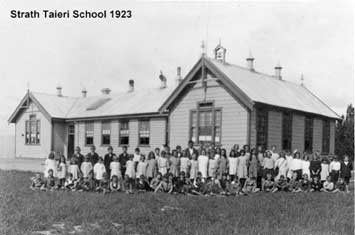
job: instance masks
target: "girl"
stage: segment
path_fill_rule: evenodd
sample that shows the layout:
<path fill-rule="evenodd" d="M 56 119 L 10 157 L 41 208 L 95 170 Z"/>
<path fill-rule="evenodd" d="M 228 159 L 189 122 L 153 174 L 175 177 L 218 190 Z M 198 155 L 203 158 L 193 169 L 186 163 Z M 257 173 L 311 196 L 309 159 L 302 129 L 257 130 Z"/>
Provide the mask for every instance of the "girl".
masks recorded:
<path fill-rule="evenodd" d="M 292 172 L 290 168 L 293 158 L 293 157 L 290 151 L 288 149 L 286 152 L 286 158 L 285 156 L 287 163 L 287 165 L 288 167 L 286 176 L 289 181 L 292 177 Z"/>
<path fill-rule="evenodd" d="M 53 176 L 56 177 L 57 175 L 57 164 L 55 158 L 55 154 L 53 150 L 52 153 L 51 151 L 48 157 L 45 161 L 44 166 L 45 164 L 44 176 L 45 178 L 48 177 L 48 171 L 51 170 L 53 171 Z"/>
<path fill-rule="evenodd" d="M 160 184 L 162 180 L 162 174 L 159 172 L 158 172 L 155 178 L 152 179 L 150 183 L 150 187 L 155 191 Z"/>
<path fill-rule="evenodd" d="M 272 158 L 271 159 L 271 155 L 272 155 L 270 151 L 265 151 L 264 153 L 263 164 L 262 164 L 264 168 L 264 176 L 266 179 L 266 175 L 269 174 L 270 174 L 273 179 L 274 173 L 274 162 Z"/>
<path fill-rule="evenodd" d="M 79 165 L 78 165 L 76 160 L 74 159 L 76 158 L 71 158 L 70 160 L 70 164 L 68 168 L 68 173 L 71 173 L 73 175 L 73 179 L 76 180 L 79 178 L 80 168 L 79 170 Z"/>
<path fill-rule="evenodd" d="M 294 156 L 290 166 L 290 171 L 291 169 L 292 173 L 297 173 L 297 180 L 301 179 L 302 175 L 302 162 L 300 158 L 301 158 L 301 155 L 299 151 L 295 151 L 294 154 Z"/>
<path fill-rule="evenodd" d="M 173 176 L 175 178 L 179 176 L 179 159 L 178 154 L 179 154 L 177 150 L 173 150 L 172 152 L 172 156 L 171 156 L 169 161 L 170 171 L 169 171 Z"/>
<path fill-rule="evenodd" d="M 229 173 L 231 181 L 234 181 L 235 179 L 235 178 L 237 171 L 238 163 L 238 159 L 236 155 L 236 153 L 234 149 L 233 148 L 230 152 L 230 155 L 228 161 L 229 169 Z"/>
<path fill-rule="evenodd" d="M 314 177 L 318 177 L 318 181 L 319 180 L 321 169 L 321 162 L 319 158 L 319 154 L 318 153 L 314 153 L 316 154 L 313 154 L 312 159 L 310 163 L 310 169 L 309 167 L 311 178 L 313 179 Z"/>
<path fill-rule="evenodd" d="M 87 178 L 89 174 L 90 170 L 91 172 L 93 168 L 92 165 L 92 164 L 89 157 L 87 156 L 85 156 L 85 160 L 84 161 L 81 165 L 81 170 L 83 178 Z"/>
<path fill-rule="evenodd" d="M 140 150 L 137 146 L 137 148 L 135 148 L 133 159 L 133 160 L 135 167 L 135 171 L 137 168 L 138 162 L 140 161 L 141 153 L 140 155 Z"/>
<path fill-rule="evenodd" d="M 112 192 L 116 192 L 120 191 L 121 185 L 119 181 L 119 179 L 117 175 L 111 175 L 112 181 L 111 179 L 110 186 L 110 191 Z"/>
<path fill-rule="evenodd" d="M 156 176 L 157 172 L 157 162 L 155 158 L 155 155 L 153 151 L 152 151 L 148 153 L 147 169 L 147 173 L 148 182 L 152 182 L 150 181 Z"/>
<path fill-rule="evenodd" d="M 341 165 L 337 156 L 335 156 L 333 160 L 333 162 L 332 160 L 329 166 L 329 169 L 333 184 L 335 185 L 338 181 L 339 176 L 340 172 Z"/>
<path fill-rule="evenodd" d="M 302 162 L 302 173 L 303 175 L 306 174 L 309 180 L 310 178 L 310 165 L 309 156 L 308 154 L 304 154 L 304 156 Z"/>
<path fill-rule="evenodd" d="M 164 151 L 162 151 L 160 156 L 157 161 L 158 167 L 158 172 L 159 172 L 163 175 L 165 175 L 167 172 L 168 166 L 168 162 L 166 158 L 166 152 Z"/>
<path fill-rule="evenodd" d="M 103 192 L 101 193 L 105 194 L 110 192 L 110 182 L 108 178 L 108 174 L 105 172 L 103 172 L 102 177 L 99 181 L 98 183 L 98 187 L 96 189 L 97 192 Z M 99 162 L 94 165 L 96 165 L 101 161 L 100 159 L 102 159 L 102 165 L 104 166 L 103 162 L 103 158 L 101 157 L 100 156 L 99 161 Z"/>
<path fill-rule="evenodd" d="M 223 174 L 226 174 L 227 173 L 228 165 L 228 160 L 226 154 L 226 150 L 224 149 L 221 150 L 221 155 L 218 161 L 218 179 L 222 179 Z"/>
<path fill-rule="evenodd" d="M 63 154 L 60 158 L 57 170 L 57 174 L 59 182 L 58 188 L 59 187 L 64 189 L 65 180 L 66 176 L 66 163 L 64 155 Z"/>
<path fill-rule="evenodd" d="M 126 173 L 125 177 L 130 188 L 128 192 L 132 192 L 132 188 L 134 180 L 136 175 L 135 168 L 135 162 L 133 160 L 133 155 L 129 155 L 128 161 L 126 163 Z"/>
<path fill-rule="evenodd" d="M 110 165 L 112 161 L 113 163 L 113 161 L 116 156 L 113 152 L 113 147 L 111 146 L 110 145 L 107 149 L 108 153 L 104 156 L 104 163 L 106 170 L 107 173 L 109 178 L 111 178 L 111 170 Z"/>
<path fill-rule="evenodd" d="M 195 181 L 196 180 L 199 167 L 198 166 L 197 156 L 196 152 L 193 152 L 191 156 L 192 158 L 190 164 L 191 162 L 190 175 L 190 179 L 193 180 L 194 183 Z"/>
<path fill-rule="evenodd" d="M 139 179 L 143 174 L 144 178 L 147 176 L 147 162 L 145 160 L 145 156 L 143 155 L 141 155 L 140 160 L 138 163 L 137 168 L 136 178 Z"/>
<path fill-rule="evenodd" d="M 112 180 L 113 178 L 113 176 L 117 176 L 119 180 L 120 178 L 121 180 L 122 176 L 121 167 L 118 156 L 114 155 L 113 157 L 113 161 L 110 164 L 109 168 L 111 173 L 110 176 Z"/>
<path fill-rule="evenodd" d="M 272 181 L 272 177 L 271 173 L 267 173 L 266 176 L 266 178 L 263 182 L 262 187 L 262 191 L 266 192 L 270 192 L 272 191 L 274 186 L 274 182 Z"/>
<path fill-rule="evenodd" d="M 289 186 L 286 179 L 284 175 L 281 175 L 274 184 L 274 189 L 273 187 L 272 193 L 274 193 L 278 191 L 283 191 L 287 192 L 289 188 Z"/>
<path fill-rule="evenodd" d="M 56 180 L 54 176 L 53 169 L 49 169 L 48 172 L 48 177 L 47 175 L 45 183 L 42 187 L 45 191 L 48 190 L 53 191 L 55 189 L 56 185 Z"/>
<path fill-rule="evenodd" d="M 252 176 L 254 177 L 248 177 L 245 182 L 245 184 L 243 188 L 243 192 L 246 193 L 255 193 L 259 191 L 261 189 L 257 188 L 256 181 L 256 177 Z"/>
<path fill-rule="evenodd" d="M 237 174 L 241 184 L 242 189 L 244 186 L 245 181 L 247 177 L 247 169 L 248 161 L 249 157 L 247 156 L 245 151 L 243 150 L 240 151 L 241 156 L 239 158 L 238 156 Z M 247 148 L 248 149 L 249 145 Z"/>
<path fill-rule="evenodd" d="M 64 186 L 66 189 L 75 191 L 75 189 L 77 185 L 77 181 L 74 179 L 72 174 L 70 173 L 68 173 L 67 178 L 65 182 Z"/>
<path fill-rule="evenodd" d="M 160 192 L 171 193 L 173 189 L 172 180 L 170 180 L 170 176 L 168 180 L 168 176 L 166 175 L 159 184 L 154 191 L 155 192 Z M 172 176 L 171 177 L 172 179 Z"/>
<path fill-rule="evenodd" d="M 349 184 L 351 176 L 351 172 L 353 168 L 352 164 L 349 160 L 349 156 L 347 155 L 344 156 L 344 160 L 345 161 L 341 162 L 340 175 L 340 177 L 343 178 L 346 186 L 346 192 L 349 193 Z"/>
<path fill-rule="evenodd" d="M 139 180 L 138 179 L 136 187 L 138 191 L 138 192 L 142 192 L 151 191 L 151 189 L 148 182 L 147 181 L 145 176 L 144 175 L 140 175 Z"/>
<path fill-rule="evenodd" d="M 180 159 L 180 172 L 184 172 L 187 173 L 189 172 L 189 168 L 191 164 L 190 160 L 187 156 L 186 151 L 182 151 L 182 155 Z"/>
<path fill-rule="evenodd" d="M 216 148 L 215 157 L 214 155 L 215 159 L 216 160 L 218 161 L 220 159 L 221 155 L 221 148 L 217 147 L 219 148 Z"/>
<path fill-rule="evenodd" d="M 251 151 L 251 154 L 249 160 L 249 169 L 248 174 L 250 178 L 252 177 L 256 177 L 255 178 L 259 175 L 257 174 L 258 166 L 258 162 L 257 153 L 255 148 L 254 147 Z"/>
<path fill-rule="evenodd" d="M 30 187 L 32 190 L 41 189 L 44 184 L 43 179 L 42 181 L 41 175 L 40 173 L 36 173 L 34 178 L 33 176 L 31 179 L 31 185 Z"/>
<path fill-rule="evenodd" d="M 214 150 L 211 150 L 209 153 L 209 159 L 208 166 L 209 164 L 208 171 L 208 176 L 212 178 L 216 178 L 217 165 L 218 161 L 215 157 Z"/>
<path fill-rule="evenodd" d="M 322 159 L 321 166 L 320 179 L 322 184 L 324 183 L 329 175 L 329 165 L 327 160 L 325 157 Z"/>
<path fill-rule="evenodd" d="M 334 191 L 334 183 L 332 181 L 330 176 L 327 176 L 326 180 L 323 184 L 323 188 L 322 191 L 326 192 L 330 192 Z"/>
<path fill-rule="evenodd" d="M 278 168 L 278 174 L 275 178 L 276 181 L 278 181 L 282 175 L 285 179 L 287 174 L 288 168 L 287 161 L 285 157 L 285 153 L 283 150 L 280 154 L 280 157 L 276 160 L 275 167 Z"/>
<path fill-rule="evenodd" d="M 208 163 L 209 159 L 206 154 L 206 150 L 204 149 L 202 149 L 200 154 L 198 158 L 198 164 L 199 170 L 197 171 L 201 172 L 203 181 L 207 178 Z"/>
<path fill-rule="evenodd" d="M 99 161 L 95 164 L 93 169 L 94 175 L 94 179 L 95 179 L 97 184 L 99 184 L 103 179 L 103 177 L 106 172 L 107 175 L 105 165 L 103 163 L 103 158 L 101 157 L 99 157 Z"/>

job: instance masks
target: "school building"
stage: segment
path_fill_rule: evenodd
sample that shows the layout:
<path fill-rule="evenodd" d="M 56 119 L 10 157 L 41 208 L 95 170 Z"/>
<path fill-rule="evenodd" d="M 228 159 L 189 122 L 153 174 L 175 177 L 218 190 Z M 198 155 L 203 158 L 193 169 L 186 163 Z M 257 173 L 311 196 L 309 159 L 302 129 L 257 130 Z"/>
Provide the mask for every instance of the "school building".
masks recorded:
<path fill-rule="evenodd" d="M 130 80 L 127 92 L 115 93 L 108 88 L 102 88 L 102 96 L 88 96 L 85 89 L 79 97 L 63 96 L 61 87 L 57 87 L 57 94 L 47 94 L 29 91 L 25 95 L 10 117 L 9 122 L 15 124 L 15 157 L 45 158 L 51 150 L 63 153 L 68 156 L 72 154 L 75 146 L 80 146 L 83 153 L 88 152 L 91 145 L 95 145 L 100 156 L 106 152 L 107 146 L 111 145 L 116 149 L 126 145 L 131 154 L 137 146 L 145 153 L 164 144 L 174 147 L 178 145 L 186 146 L 189 139 L 197 145 L 202 143 L 220 145 L 228 150 L 235 144 L 263 145 L 268 148 L 274 144 L 279 149 L 297 149 L 301 151 L 319 151 L 325 154 L 334 153 L 335 123 L 340 118 L 335 112 L 302 84 L 297 84 L 286 80 L 281 74 L 282 66 L 275 66 L 275 75 L 269 75 L 256 71 L 254 67 L 254 58 L 250 55 L 247 59 L 246 68 L 226 62 L 226 49 L 219 44 L 214 50 L 214 58 L 210 58 L 203 54 L 184 78 L 180 77 L 182 69 L 178 68 L 175 87 L 168 87 L 166 77 L 160 73 L 161 86 L 157 88 L 148 88 L 136 91 L 133 80 Z"/>

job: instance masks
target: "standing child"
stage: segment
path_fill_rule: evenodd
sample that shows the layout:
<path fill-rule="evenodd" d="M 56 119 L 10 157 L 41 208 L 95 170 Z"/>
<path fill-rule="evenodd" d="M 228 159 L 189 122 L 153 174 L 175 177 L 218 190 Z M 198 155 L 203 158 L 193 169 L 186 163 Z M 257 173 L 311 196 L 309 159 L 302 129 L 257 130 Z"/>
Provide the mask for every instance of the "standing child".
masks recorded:
<path fill-rule="evenodd" d="M 179 176 L 179 159 L 178 154 L 180 153 L 176 150 L 173 150 L 172 152 L 172 156 L 170 157 L 169 162 L 170 169 L 169 171 L 173 176 L 175 178 Z"/>
<path fill-rule="evenodd" d="M 63 154 L 60 158 L 57 170 L 57 174 L 59 182 L 58 181 L 58 186 L 59 188 L 63 188 L 64 189 L 65 180 L 66 176 L 66 163 L 64 155 Z"/>
<path fill-rule="evenodd" d="M 215 156 L 214 154 L 215 160 L 219 161 L 219 160 L 221 156 L 221 148 L 217 147 L 215 151 Z"/>
<path fill-rule="evenodd" d="M 200 155 L 198 157 L 198 162 L 199 172 L 201 172 L 202 176 L 202 181 L 204 182 L 206 179 L 208 175 L 207 176 L 208 167 L 208 163 L 209 159 L 207 155 L 206 154 L 206 150 L 204 149 L 202 149 Z"/>
<path fill-rule="evenodd" d="M 280 154 L 279 158 L 276 160 L 275 164 L 275 168 L 279 169 L 278 170 L 278 173 L 276 177 L 275 178 L 276 181 L 280 179 L 281 176 L 285 176 L 283 177 L 286 178 L 286 176 L 288 169 L 287 161 L 285 157 L 285 153 L 283 150 Z"/>
<path fill-rule="evenodd" d="M 136 149 L 135 147 L 134 157 L 133 155 L 133 160 L 135 168 L 136 171 L 137 167 L 137 166 L 140 160 L 141 155 L 140 150 L 138 147 Z"/>
<path fill-rule="evenodd" d="M 240 154 L 242 156 L 238 157 L 237 174 L 241 184 L 242 189 L 244 186 L 244 184 L 246 180 L 248 172 L 247 171 L 247 167 L 249 158 L 244 150 L 242 150 L 241 149 Z M 247 144 L 246 146 L 248 146 Z"/>
<path fill-rule="evenodd" d="M 303 157 L 302 164 L 301 163 L 302 167 L 302 174 L 304 175 L 306 174 L 308 179 L 310 179 L 310 165 L 309 156 L 306 152 Z"/>
<path fill-rule="evenodd" d="M 270 151 L 266 151 L 264 152 L 263 165 L 262 163 L 264 170 L 264 176 L 266 179 L 267 174 L 270 174 L 273 179 L 274 175 L 274 161 L 271 157 L 271 155 L 272 155 Z"/>
<path fill-rule="evenodd" d="M 290 170 L 292 171 L 292 174 L 295 173 L 297 174 L 297 180 L 301 179 L 302 175 L 302 163 L 301 156 L 300 152 L 296 150 L 294 153 L 293 159 L 290 166 Z"/>
<path fill-rule="evenodd" d="M 212 178 L 216 178 L 217 165 L 218 161 L 217 159 L 216 161 L 214 150 L 210 150 L 209 154 L 208 171 L 208 176 Z"/>
<path fill-rule="evenodd" d="M 191 156 L 191 161 L 190 174 L 190 178 L 194 183 L 196 179 L 197 178 L 198 170 L 199 167 L 198 166 L 197 156 L 196 152 L 193 152 Z"/>
<path fill-rule="evenodd" d="M 76 158 L 71 158 L 70 160 L 70 164 L 68 168 L 68 173 L 72 174 L 73 178 L 73 179 L 77 180 L 79 177 L 79 175 L 80 171 L 79 166 L 76 160 L 74 159 Z"/>
<path fill-rule="evenodd" d="M 156 176 L 157 172 L 157 162 L 155 158 L 155 155 L 153 151 L 152 151 L 148 153 L 147 170 L 147 176 L 148 182 L 152 182 L 150 181 Z"/>
<path fill-rule="evenodd" d="M 228 160 L 229 170 L 229 174 L 231 181 L 235 181 L 235 179 L 237 171 L 238 163 L 238 159 L 236 153 L 234 149 L 233 148 L 230 152 L 230 155 Z"/>
<path fill-rule="evenodd" d="M 140 160 L 138 163 L 137 167 L 136 178 L 139 179 L 143 175 L 145 179 L 147 176 L 147 162 L 145 160 L 145 156 L 143 155 L 141 155 Z"/>
<path fill-rule="evenodd" d="M 249 177 L 255 177 L 255 179 L 258 175 L 258 162 L 257 153 L 255 148 L 254 147 L 251 151 L 251 154 L 249 160 L 248 173 Z"/>
<path fill-rule="evenodd" d="M 75 153 L 71 156 L 70 161 L 70 163 L 73 159 L 75 161 L 79 168 L 80 170 L 80 167 L 83 161 L 84 161 L 84 157 L 81 153 L 81 150 L 79 146 L 76 146 L 75 149 Z"/>
<path fill-rule="evenodd" d="M 89 172 L 91 172 L 93 168 L 91 161 L 90 163 L 90 158 L 87 156 L 85 156 L 85 160 L 84 161 L 81 165 L 81 170 L 83 178 L 87 178 L 89 174 Z"/>
<path fill-rule="evenodd" d="M 329 176 L 329 164 L 326 158 L 325 157 L 322 159 L 321 166 L 320 179 L 322 184 L 326 181 L 328 176 Z"/>
<path fill-rule="evenodd" d="M 331 162 L 329 166 L 329 169 L 331 177 L 333 183 L 335 184 L 339 181 L 338 180 L 340 174 L 341 164 L 337 156 L 335 156 Z"/>
<path fill-rule="evenodd" d="M 111 170 L 110 165 L 112 161 L 113 163 L 113 161 L 116 156 L 113 152 L 113 147 L 111 146 L 110 145 L 107 149 L 108 153 L 104 156 L 104 163 L 106 170 L 107 173 L 109 178 L 111 178 Z"/>
<path fill-rule="evenodd" d="M 44 166 L 45 164 L 44 177 L 47 178 L 48 176 L 48 171 L 51 170 L 53 171 L 53 176 L 56 177 L 57 175 L 57 163 L 55 159 L 55 153 L 52 151 L 49 155 L 47 159 L 45 161 Z"/>
<path fill-rule="evenodd" d="M 292 177 L 293 173 L 291 169 L 291 165 L 293 160 L 293 157 L 290 150 L 287 150 L 286 152 L 286 156 L 285 156 L 287 163 L 287 172 L 286 176 L 289 181 Z"/>
<path fill-rule="evenodd" d="M 126 172 L 125 179 L 127 187 L 127 193 L 133 193 L 133 187 L 135 179 L 136 174 L 135 169 L 135 162 L 133 160 L 133 155 L 129 155 L 128 161 L 126 163 Z"/>
<path fill-rule="evenodd" d="M 158 172 L 159 172 L 164 176 L 167 172 L 168 166 L 168 162 L 166 157 L 166 153 L 165 151 L 161 151 L 161 155 L 157 161 L 158 167 Z"/>
<path fill-rule="evenodd" d="M 88 157 L 90 162 L 91 162 L 92 166 L 93 166 L 97 163 L 99 159 L 99 155 L 96 152 L 96 148 L 94 145 L 90 146 L 90 152 L 85 156 Z"/>
<path fill-rule="evenodd" d="M 221 152 L 221 156 L 219 157 L 218 164 L 218 179 L 222 179 L 222 176 L 225 174 L 227 174 L 228 165 L 228 161 L 226 153 L 226 149 L 222 149 Z"/>
<path fill-rule="evenodd" d="M 121 165 L 120 164 L 118 156 L 114 155 L 113 157 L 113 161 L 111 163 L 110 161 L 110 165 L 109 168 L 111 173 L 110 176 L 112 180 L 113 176 L 117 176 L 119 178 L 117 179 L 122 179 Z"/>
<path fill-rule="evenodd" d="M 312 179 L 316 177 L 316 176 L 318 177 L 318 181 L 319 181 L 321 170 L 321 162 L 319 158 L 319 155 L 316 151 L 316 153 L 312 155 L 312 159 L 310 163 L 310 168 L 309 166 L 310 174 Z"/>
<path fill-rule="evenodd" d="M 105 165 L 103 163 L 103 158 L 101 157 L 99 157 L 99 161 L 95 164 L 93 170 L 94 174 L 94 178 L 96 181 L 97 186 L 103 179 L 103 177 L 105 173 L 107 177 L 107 175 Z"/>
<path fill-rule="evenodd" d="M 189 173 L 189 168 L 191 164 L 190 160 L 187 155 L 186 152 L 187 151 L 182 151 L 182 155 L 180 159 L 180 172 L 185 172 L 185 174 Z"/>
<path fill-rule="evenodd" d="M 352 164 L 349 160 L 349 156 L 345 154 L 344 159 L 341 163 L 340 173 L 340 177 L 343 178 L 346 186 L 346 192 L 350 193 L 349 188 L 349 184 L 351 176 L 351 172 L 353 168 Z"/>

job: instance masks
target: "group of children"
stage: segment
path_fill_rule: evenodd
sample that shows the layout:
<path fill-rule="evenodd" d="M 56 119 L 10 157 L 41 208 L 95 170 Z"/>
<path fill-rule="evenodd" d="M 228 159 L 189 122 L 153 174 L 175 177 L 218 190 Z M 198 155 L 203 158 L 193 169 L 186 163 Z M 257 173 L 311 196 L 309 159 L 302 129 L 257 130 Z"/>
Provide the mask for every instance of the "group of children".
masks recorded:
<path fill-rule="evenodd" d="M 60 156 L 57 160 L 55 153 L 50 153 L 45 162 L 44 180 L 39 173 L 32 178 L 31 189 L 36 190 L 55 190 L 92 191 L 105 193 L 122 191 L 128 193 L 149 191 L 193 195 L 246 195 L 256 193 L 261 191 L 274 193 L 278 191 L 291 192 L 310 192 L 314 191 L 335 192 L 349 192 L 349 184 L 352 168 L 352 164 L 346 155 L 341 162 L 338 157 L 327 156 L 322 158 L 318 152 L 313 154 L 305 153 L 301 154 L 297 149 L 292 154 L 288 151 L 276 152 L 276 146 L 272 146 L 271 150 L 264 151 L 261 147 L 250 149 L 246 144 L 241 150 L 237 144 L 231 149 L 228 157 L 226 150 L 216 147 L 201 147 L 198 151 L 191 140 L 184 151 L 179 145 L 172 152 L 166 145 L 162 149 L 157 148 L 146 156 L 140 153 L 140 149 L 136 148 L 134 154 L 127 154 L 127 148 L 123 146 L 123 152 L 118 156 L 113 153 L 113 148 L 110 146 L 106 155 L 101 158 L 95 151 L 95 147 L 91 145 L 90 152 L 86 156 L 82 156 L 80 148 L 76 146 L 76 152 L 70 159 L 70 164 L 68 165 L 64 156 Z"/>

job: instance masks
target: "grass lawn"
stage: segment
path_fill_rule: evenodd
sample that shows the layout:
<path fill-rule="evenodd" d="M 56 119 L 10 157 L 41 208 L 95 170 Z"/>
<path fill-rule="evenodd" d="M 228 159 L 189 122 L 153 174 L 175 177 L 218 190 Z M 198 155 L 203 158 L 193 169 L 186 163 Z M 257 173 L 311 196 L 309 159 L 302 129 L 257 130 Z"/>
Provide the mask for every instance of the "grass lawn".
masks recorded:
<path fill-rule="evenodd" d="M 185 234 L 193 235 L 202 234 L 220 235 L 229 234 L 314 234 L 324 235 L 329 234 L 354 234 L 354 193 L 347 194 L 339 193 L 335 194 L 319 193 L 285 193 L 267 194 L 261 193 L 256 195 L 233 197 L 208 197 L 158 194 L 149 193 L 128 195 L 123 193 L 105 195 L 94 193 L 72 192 L 43 192 L 33 191 L 29 189 L 30 178 L 33 174 L 29 172 L 13 171 L 0 171 L 0 234 L 31 234 L 35 231 L 53 230 L 60 234 L 79 233 L 75 231 L 83 230 L 81 234 Z"/>

